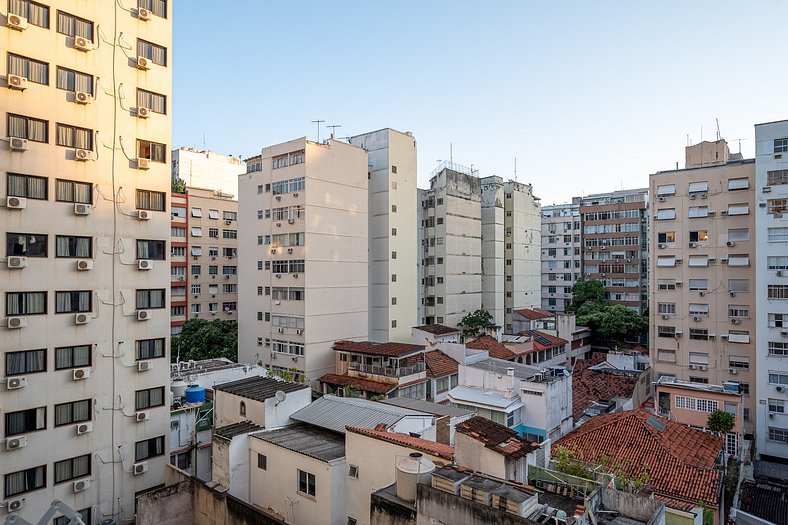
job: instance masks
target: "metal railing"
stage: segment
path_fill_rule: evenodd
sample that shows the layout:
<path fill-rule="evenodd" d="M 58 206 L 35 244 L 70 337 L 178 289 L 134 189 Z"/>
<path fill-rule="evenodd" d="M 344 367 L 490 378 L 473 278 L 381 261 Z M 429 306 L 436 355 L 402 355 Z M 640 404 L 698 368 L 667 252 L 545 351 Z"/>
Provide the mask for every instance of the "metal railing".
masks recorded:
<path fill-rule="evenodd" d="M 425 363 L 421 362 L 414 365 L 402 367 L 389 367 L 378 365 L 370 365 L 352 362 L 348 364 L 348 369 L 360 372 L 391 377 L 401 377 L 422 372 L 426 370 Z"/>

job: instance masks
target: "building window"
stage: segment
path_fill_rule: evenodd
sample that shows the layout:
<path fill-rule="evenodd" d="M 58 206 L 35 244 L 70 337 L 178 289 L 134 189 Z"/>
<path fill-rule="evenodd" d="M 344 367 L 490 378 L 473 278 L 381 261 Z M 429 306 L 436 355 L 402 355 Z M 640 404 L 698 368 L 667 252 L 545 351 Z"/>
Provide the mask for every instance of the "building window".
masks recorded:
<path fill-rule="evenodd" d="M 774 185 L 779 185 L 788 184 L 788 169 L 783 169 L 781 170 L 767 171 L 767 185 L 771 186 Z"/>
<path fill-rule="evenodd" d="M 768 440 L 783 443 L 788 443 L 788 429 L 781 428 L 777 427 L 773 427 L 769 426 L 768 429 Z M 780 151 L 786 151 L 784 149 Z"/>
<path fill-rule="evenodd" d="M 244 401 L 241 401 L 239 407 L 239 415 L 245 417 L 247 413 L 246 409 L 246 405 Z"/>
<path fill-rule="evenodd" d="M 11 114 L 9 113 L 7 117 L 7 129 L 8 137 L 21 138 L 36 142 L 48 143 L 48 121 L 34 118 Z"/>
<path fill-rule="evenodd" d="M 209 228 L 209 238 L 214 238 L 218 239 L 219 235 L 219 229 L 214 227 L 210 227 L 212 228 Z"/>
<path fill-rule="evenodd" d="M 136 310 L 147 309 L 154 309 L 163 308 L 166 306 L 165 295 L 165 289 L 142 289 L 136 291 Z"/>
<path fill-rule="evenodd" d="M 159 211 L 165 211 L 166 199 L 166 193 L 139 189 L 136 192 L 136 209 L 142 210 Z"/>
<path fill-rule="evenodd" d="M 56 145 L 72 148 L 91 150 L 93 149 L 93 131 L 89 129 L 57 123 L 56 126 Z"/>
<path fill-rule="evenodd" d="M 774 153 L 788 152 L 788 138 L 779 138 L 774 140 Z"/>
<path fill-rule="evenodd" d="M 136 348 L 136 360 L 144 360 L 165 357 L 165 342 L 164 338 L 159 338 L 157 339 L 151 339 L 137 340 L 135 344 Z"/>
<path fill-rule="evenodd" d="M 55 370 L 87 367 L 91 366 L 92 359 L 91 352 L 91 345 L 80 345 L 76 346 L 62 347 L 55 348 Z"/>
<path fill-rule="evenodd" d="M 23 197 L 29 199 L 48 200 L 48 179 L 43 177 L 15 174 L 9 173 L 7 176 L 7 196 Z"/>
<path fill-rule="evenodd" d="M 79 237 L 57 236 L 56 239 L 56 257 L 61 258 L 92 258 L 92 239 L 89 237 Z"/>
<path fill-rule="evenodd" d="M 161 94 L 156 93 L 137 88 L 137 106 L 147 108 L 155 113 L 166 114 L 167 105 L 166 104 L 166 96 Z"/>
<path fill-rule="evenodd" d="M 62 202 L 92 204 L 92 184 L 58 179 L 56 183 L 56 200 Z"/>
<path fill-rule="evenodd" d="M 699 218 L 708 217 L 708 206 L 698 206 L 696 207 L 690 207 L 688 211 L 688 218 Z"/>
<path fill-rule="evenodd" d="M 146 58 L 156 64 L 163 66 L 167 66 L 167 50 L 166 48 L 141 39 L 137 39 L 137 56 Z"/>
<path fill-rule="evenodd" d="M 136 462 L 163 455 L 165 450 L 164 444 L 165 440 L 164 435 L 141 441 L 135 443 L 135 462 Z"/>
<path fill-rule="evenodd" d="M 728 190 L 731 191 L 747 189 L 749 188 L 749 178 L 736 178 L 734 179 L 728 179 Z"/>
<path fill-rule="evenodd" d="M 316 480 L 315 475 L 298 469 L 298 491 L 303 494 L 314 497 L 316 496 Z"/>
<path fill-rule="evenodd" d="M 92 22 L 69 14 L 58 10 L 57 15 L 57 32 L 72 37 L 83 37 L 93 42 L 93 24 Z"/>
<path fill-rule="evenodd" d="M 768 242 L 784 242 L 788 241 L 788 227 L 776 227 L 772 228 L 768 228 Z"/>
<path fill-rule="evenodd" d="M 14 0 L 9 2 L 9 12 L 17 15 L 26 18 L 29 24 L 44 28 L 49 28 L 49 7 L 30 0 Z"/>
<path fill-rule="evenodd" d="M 397 328 L 397 320 L 392 320 L 391 323 L 391 328 Z"/>
<path fill-rule="evenodd" d="M 145 140 L 137 139 L 137 157 L 150 160 L 151 162 L 166 163 L 166 145 Z"/>
<path fill-rule="evenodd" d="M 92 525 L 92 521 L 91 508 L 86 508 L 78 511 L 81 520 L 84 525 Z M 70 525 L 71 520 L 65 516 L 57 516 L 53 521 L 53 525 Z"/>
<path fill-rule="evenodd" d="M 788 299 L 788 285 L 768 285 L 767 290 L 767 295 L 768 299 L 777 299 L 781 300 Z"/>
<path fill-rule="evenodd" d="M 49 64 L 14 54 L 8 53 L 8 75 L 15 75 L 23 77 L 29 81 L 44 85 L 49 85 Z"/>
<path fill-rule="evenodd" d="M 769 371 L 768 376 L 768 383 L 775 385 L 788 385 L 788 373 L 782 372 L 773 371 Z"/>
<path fill-rule="evenodd" d="M 92 295 L 92 291 L 58 291 L 56 294 L 56 314 L 67 313 L 91 312 Z"/>
<path fill-rule="evenodd" d="M 93 87 L 93 77 L 94 76 L 57 66 L 57 88 L 60 89 L 72 92 L 83 92 L 92 95 L 94 94 Z"/>
<path fill-rule="evenodd" d="M 146 9 L 157 16 L 164 18 L 167 18 L 167 0 L 137 0 L 137 7 Z"/>
<path fill-rule="evenodd" d="M 5 489 L 4 493 L 6 498 L 33 491 L 42 488 L 46 486 L 46 466 L 42 465 L 25 470 L 7 474 L 5 476 Z"/>
<path fill-rule="evenodd" d="M 665 326 L 658 326 L 658 337 L 665 337 L 674 338 L 676 334 L 676 330 L 675 327 Z"/>
<path fill-rule="evenodd" d="M 728 204 L 728 215 L 749 215 L 749 205 L 746 203 L 739 203 L 735 204 Z"/>
<path fill-rule="evenodd" d="M 267 470 L 267 456 L 259 453 L 257 455 L 257 465 L 258 469 L 265 470 Z"/>
<path fill-rule="evenodd" d="M 5 376 L 11 376 L 29 374 L 46 371 L 46 349 L 40 350 L 33 350 L 13 352 L 7 352 L 5 356 Z"/>
<path fill-rule="evenodd" d="M 164 404 L 164 387 L 158 387 L 142 390 L 137 390 L 135 394 L 135 410 L 141 410 L 165 405 Z"/>
<path fill-rule="evenodd" d="M 92 405 L 93 403 L 91 399 L 71 402 L 55 405 L 55 427 L 75 423 L 92 420 Z"/>
<path fill-rule="evenodd" d="M 228 239 L 236 239 L 237 237 L 237 230 L 230 230 L 224 229 L 223 228 L 222 233 L 223 238 Z"/>
<path fill-rule="evenodd" d="M 5 436 L 8 437 L 46 429 L 46 407 L 39 407 L 20 411 L 6 413 L 5 422 Z"/>
<path fill-rule="evenodd" d="M 657 213 L 655 217 L 656 220 L 672 220 L 676 218 L 676 212 L 674 208 L 667 209 L 661 209 L 657 210 Z"/>
<path fill-rule="evenodd" d="M 708 230 L 699 230 L 697 231 L 689 231 L 689 242 L 708 242 Z"/>
<path fill-rule="evenodd" d="M 47 314 L 47 292 L 8 292 L 6 295 L 6 315 L 10 316 Z"/>
<path fill-rule="evenodd" d="M 359 479 L 359 467 L 355 465 L 349 465 L 348 473 L 348 477 L 355 479 Z"/>
<path fill-rule="evenodd" d="M 7 236 L 7 256 L 47 257 L 47 252 L 48 240 L 47 235 L 10 233 Z"/>
<path fill-rule="evenodd" d="M 658 349 L 657 354 L 657 360 L 661 362 L 674 363 L 676 362 L 676 351 L 667 349 Z"/>
<path fill-rule="evenodd" d="M 137 259 L 162 260 L 166 260 L 166 241 L 160 240 L 137 240 L 136 247 L 137 245 Z"/>
<path fill-rule="evenodd" d="M 676 186 L 673 184 L 669 185 L 662 185 L 657 187 L 657 196 L 670 196 L 675 195 L 676 191 Z"/>

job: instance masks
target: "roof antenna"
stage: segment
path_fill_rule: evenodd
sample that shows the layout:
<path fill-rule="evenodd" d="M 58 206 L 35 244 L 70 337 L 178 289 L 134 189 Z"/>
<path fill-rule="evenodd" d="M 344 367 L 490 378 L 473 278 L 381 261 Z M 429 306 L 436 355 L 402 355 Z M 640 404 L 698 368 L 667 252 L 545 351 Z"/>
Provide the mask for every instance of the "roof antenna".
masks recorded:
<path fill-rule="evenodd" d="M 721 140 L 721 135 L 718 118 L 715 118 L 716 124 L 716 131 L 717 141 Z"/>
<path fill-rule="evenodd" d="M 319 120 L 313 120 L 312 123 L 316 123 L 317 125 L 317 141 L 319 144 L 320 140 L 320 124 L 325 122 L 325 120 L 321 120 L 317 119 Z"/>
<path fill-rule="evenodd" d="M 514 179 L 516 183 L 517 181 L 517 158 L 515 155 L 514 160 Z"/>
<path fill-rule="evenodd" d="M 336 128 L 343 127 L 340 125 L 328 125 L 327 128 L 331 128 L 332 131 L 331 132 L 330 138 L 333 139 L 335 138 L 335 132 Z"/>
<path fill-rule="evenodd" d="M 453 143 L 450 142 L 450 163 L 453 163 Z"/>

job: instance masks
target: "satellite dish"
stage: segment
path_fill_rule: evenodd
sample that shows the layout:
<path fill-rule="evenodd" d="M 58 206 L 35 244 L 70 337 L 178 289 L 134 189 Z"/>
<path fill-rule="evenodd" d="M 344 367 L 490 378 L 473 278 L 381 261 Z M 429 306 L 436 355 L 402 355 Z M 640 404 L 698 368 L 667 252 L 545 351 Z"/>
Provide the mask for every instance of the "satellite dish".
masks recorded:
<path fill-rule="evenodd" d="M 282 402 L 286 399 L 286 393 L 280 390 L 275 393 L 276 404 L 278 404 Z"/>

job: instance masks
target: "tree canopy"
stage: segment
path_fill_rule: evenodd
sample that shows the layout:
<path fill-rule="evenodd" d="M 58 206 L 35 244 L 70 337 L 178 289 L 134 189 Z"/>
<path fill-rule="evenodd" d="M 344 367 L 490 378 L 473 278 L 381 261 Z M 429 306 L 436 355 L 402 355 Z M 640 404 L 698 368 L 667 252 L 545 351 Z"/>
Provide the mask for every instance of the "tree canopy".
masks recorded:
<path fill-rule="evenodd" d="M 596 279 L 585 280 L 581 277 L 575 283 L 572 288 L 572 300 L 566 308 L 566 312 L 578 312 L 583 305 L 591 302 L 594 307 L 608 304 L 605 294 L 605 290 L 601 281 Z"/>
<path fill-rule="evenodd" d="M 172 361 L 176 360 L 179 352 L 182 361 L 218 358 L 228 358 L 236 363 L 238 355 L 238 341 L 237 324 L 217 319 L 210 321 L 203 319 L 192 319 L 183 324 L 181 333 L 174 337 L 172 343 Z"/>
<path fill-rule="evenodd" d="M 587 280 L 580 278 L 572 288 L 573 298 L 565 310 L 576 313 L 576 320 L 578 325 L 587 326 L 595 333 L 607 339 L 622 341 L 628 337 L 635 338 L 648 331 L 648 319 L 631 309 L 621 305 L 611 305 L 605 297 L 605 292 L 602 282 L 595 279 Z"/>
<path fill-rule="evenodd" d="M 186 192 L 186 184 L 184 180 L 179 178 L 173 178 L 171 181 L 171 191 L 174 193 L 181 193 L 181 194 Z"/>
<path fill-rule="evenodd" d="M 495 327 L 494 318 L 487 310 L 481 308 L 468 314 L 458 323 L 458 326 L 462 328 L 464 333 L 469 336 L 476 335 L 487 329 Z"/>
<path fill-rule="evenodd" d="M 715 410 L 709 414 L 706 427 L 712 432 L 720 434 L 726 434 L 732 432 L 734 427 L 735 419 L 733 415 L 727 412 L 719 410 Z"/>

